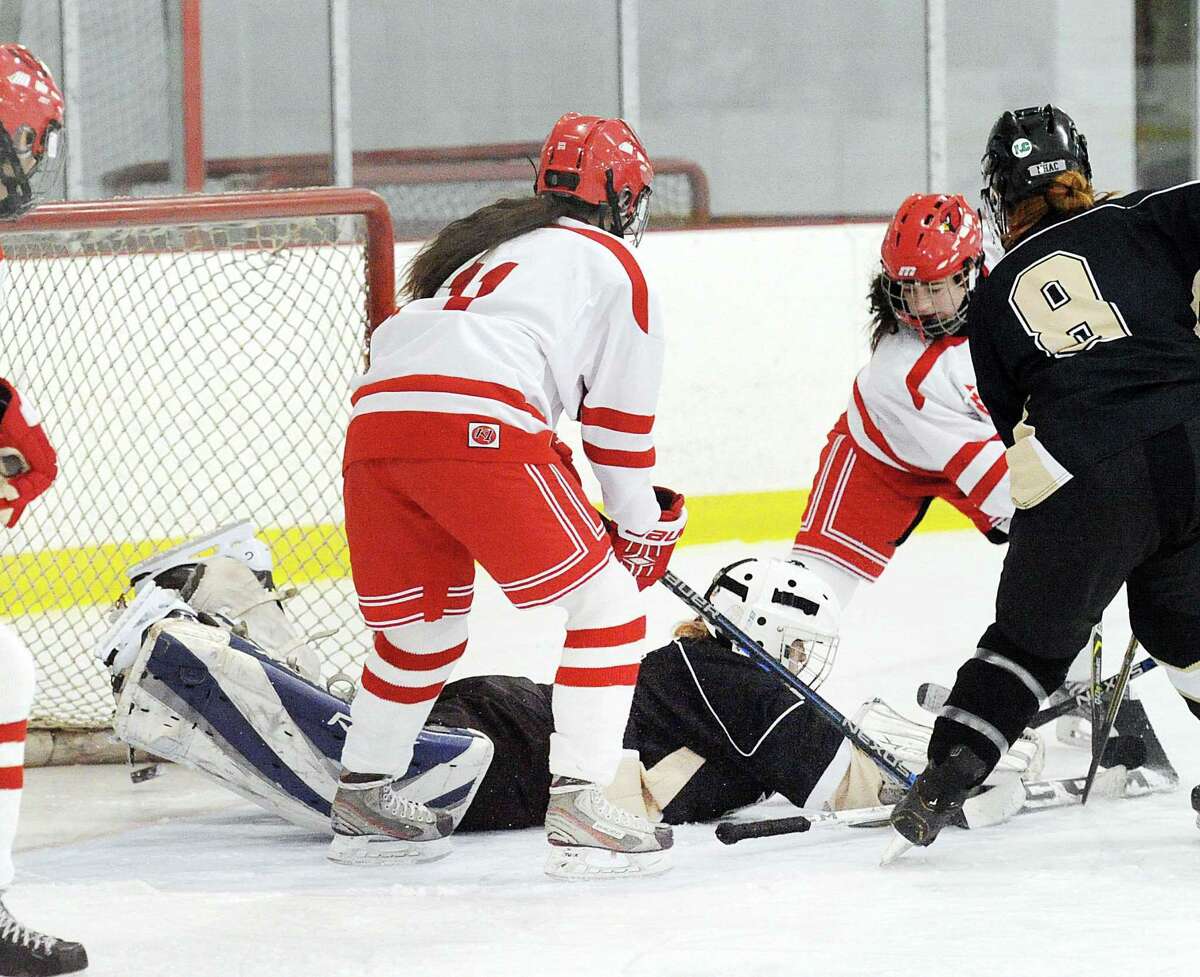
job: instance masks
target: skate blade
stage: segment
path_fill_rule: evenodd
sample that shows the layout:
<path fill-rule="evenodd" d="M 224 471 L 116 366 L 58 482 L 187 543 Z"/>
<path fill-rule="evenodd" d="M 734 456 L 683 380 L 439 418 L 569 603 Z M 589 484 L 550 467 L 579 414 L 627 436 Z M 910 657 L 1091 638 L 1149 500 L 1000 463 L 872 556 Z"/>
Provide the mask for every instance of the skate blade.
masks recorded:
<path fill-rule="evenodd" d="M 419 864 L 438 860 L 449 855 L 452 849 L 450 837 L 421 842 L 405 841 L 379 835 L 335 835 L 327 852 L 327 859 L 338 864 L 355 865 Z"/>
<path fill-rule="evenodd" d="M 228 552 L 237 549 L 238 545 L 254 538 L 254 528 L 250 520 L 242 520 L 219 528 L 202 536 L 186 541 L 160 553 L 155 554 L 127 569 L 126 574 L 132 585 L 139 587 L 147 580 L 168 569 L 183 564 L 196 562 L 205 555 L 233 555 Z"/>
<path fill-rule="evenodd" d="M 95 646 L 93 655 L 115 671 L 123 671 L 136 660 L 146 632 L 150 626 L 176 612 L 194 619 L 195 613 L 190 606 L 181 600 L 176 592 L 160 588 L 153 584 L 141 590 L 130 604 L 124 608 Z"/>
<path fill-rule="evenodd" d="M 893 863 L 909 850 L 914 847 L 913 843 L 898 833 L 894 831 L 893 836 L 882 856 L 880 862 L 880 866 L 886 866 Z"/>
<path fill-rule="evenodd" d="M 577 846 L 551 847 L 544 868 L 545 874 L 554 879 L 570 881 L 587 881 L 658 875 L 668 871 L 672 866 L 670 850 L 635 853 L 619 852 L 606 849 Z"/>

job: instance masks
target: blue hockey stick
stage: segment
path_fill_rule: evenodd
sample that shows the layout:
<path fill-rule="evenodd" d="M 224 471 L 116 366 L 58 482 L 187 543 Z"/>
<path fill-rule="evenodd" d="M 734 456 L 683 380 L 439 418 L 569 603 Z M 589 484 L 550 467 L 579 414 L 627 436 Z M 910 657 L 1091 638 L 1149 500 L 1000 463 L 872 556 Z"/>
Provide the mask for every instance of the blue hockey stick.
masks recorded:
<path fill-rule="evenodd" d="M 740 649 L 761 669 L 773 673 L 811 705 L 819 715 L 866 755 L 888 776 L 907 788 L 915 784 L 916 774 L 910 770 L 891 752 L 877 743 L 850 720 L 780 663 L 766 653 L 760 645 L 725 616 L 709 601 L 691 588 L 672 572 L 668 571 L 661 580 L 662 584 Z"/>

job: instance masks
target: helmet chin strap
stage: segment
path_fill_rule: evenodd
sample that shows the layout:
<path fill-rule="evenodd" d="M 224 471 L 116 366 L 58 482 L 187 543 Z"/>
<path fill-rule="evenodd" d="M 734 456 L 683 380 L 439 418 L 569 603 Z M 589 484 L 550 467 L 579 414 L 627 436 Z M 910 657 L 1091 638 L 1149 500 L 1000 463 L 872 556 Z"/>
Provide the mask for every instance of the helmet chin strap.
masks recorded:
<path fill-rule="evenodd" d="M 621 238 L 625 235 L 620 209 L 620 202 L 619 197 L 615 189 L 612 169 L 607 169 L 605 179 L 605 189 L 612 221 L 610 229 L 612 233 Z"/>

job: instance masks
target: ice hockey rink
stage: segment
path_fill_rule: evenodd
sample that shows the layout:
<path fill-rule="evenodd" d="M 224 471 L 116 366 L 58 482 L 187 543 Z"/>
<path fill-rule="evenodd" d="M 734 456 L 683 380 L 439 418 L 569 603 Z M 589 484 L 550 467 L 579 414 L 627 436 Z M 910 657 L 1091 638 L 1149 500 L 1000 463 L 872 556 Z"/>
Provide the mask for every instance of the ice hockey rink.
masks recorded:
<path fill-rule="evenodd" d="M 560 973 L 617 977 L 816 975 L 967 975 L 1182 974 L 1195 972 L 1188 943 L 1200 884 L 1200 835 L 1186 795 L 1200 777 L 1200 732 L 1160 671 L 1133 683 L 1182 779 L 1176 793 L 1043 812 L 975 833 L 948 829 L 935 845 L 880 868 L 887 831 L 834 829 L 722 847 L 709 824 L 677 828 L 674 870 L 662 877 L 588 884 L 553 882 L 540 873 L 545 847 L 540 830 L 461 836 L 451 858 L 418 867 L 352 869 L 324 861 L 325 840 L 284 823 L 183 769 L 168 768 L 156 779 L 135 787 L 122 766 L 30 770 L 18 848 L 18 882 L 7 901 L 29 923 L 86 943 L 95 975 L 241 975 L 390 977 L 395 974 L 520 975 Z M 987 621 L 1003 551 L 969 532 L 920 533 L 905 545 L 881 583 L 861 591 L 847 614 L 837 668 L 821 692 L 845 713 L 876 693 L 917 717 L 914 690 L 923 679 L 948 683 Z M 493 671 L 549 676 L 558 621 L 553 611 L 516 614 L 493 587 L 481 587 L 461 675 Z M 722 564 L 749 554 L 781 554 L 786 543 L 727 543 L 681 549 L 672 566 L 687 581 L 699 586 Z M 648 595 L 652 635 L 664 638 L 686 611 L 663 587 Z M 1106 674 L 1116 670 L 1129 633 L 1121 596 L 1106 617 Z M 1055 743 L 1050 733 L 1047 776 L 1082 775 L 1086 753 Z M 767 801 L 763 813 L 783 816 L 790 806 Z"/>

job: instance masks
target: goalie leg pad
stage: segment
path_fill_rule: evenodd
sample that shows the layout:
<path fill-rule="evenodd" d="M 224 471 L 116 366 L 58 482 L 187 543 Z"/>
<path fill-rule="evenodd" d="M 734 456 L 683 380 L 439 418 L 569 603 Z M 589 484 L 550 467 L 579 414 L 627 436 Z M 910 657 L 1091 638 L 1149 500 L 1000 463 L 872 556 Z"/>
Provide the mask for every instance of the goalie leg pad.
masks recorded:
<path fill-rule="evenodd" d="M 304 827 L 328 831 L 330 806 L 337 789 L 341 752 L 350 720 L 347 704 L 281 666 L 249 642 L 198 622 L 170 619 L 152 627 L 133 667 L 127 673 L 119 695 L 115 731 L 128 744 L 203 772 L 283 818 Z M 418 735 L 405 795 L 450 813 L 456 826 L 473 799 L 492 758 L 491 740 L 473 730 L 430 728 Z"/>

